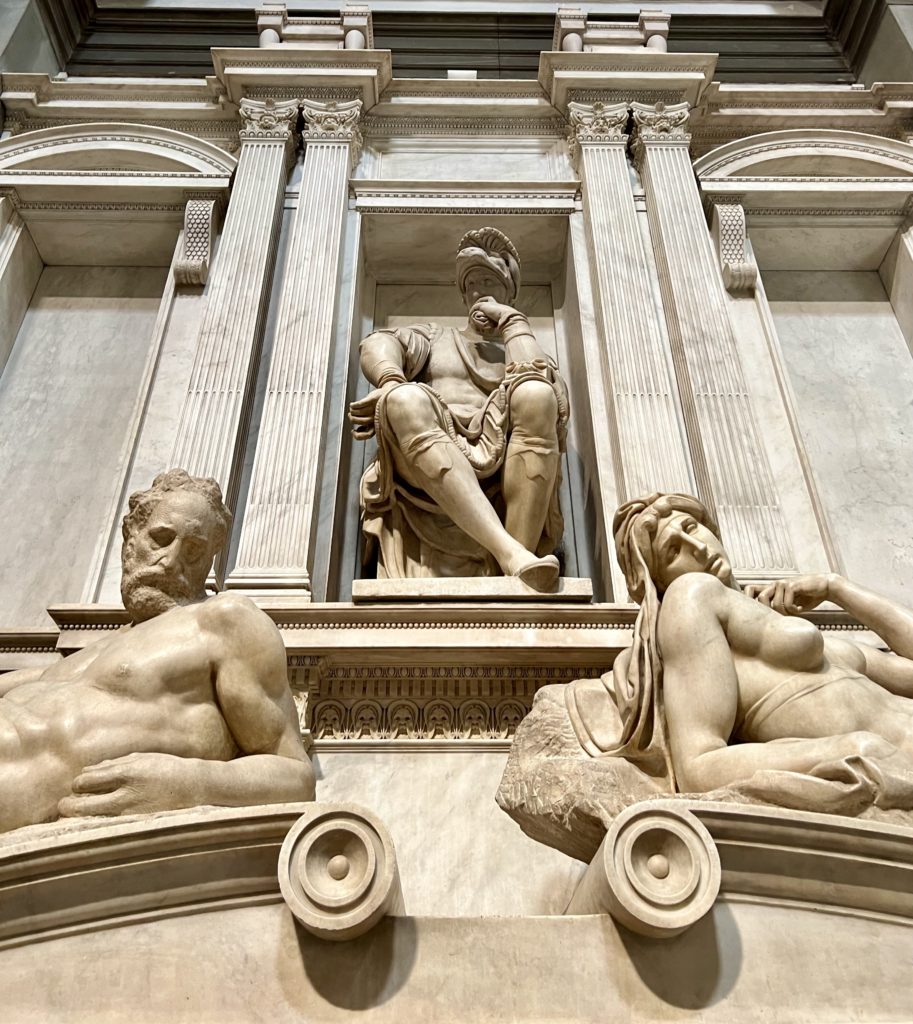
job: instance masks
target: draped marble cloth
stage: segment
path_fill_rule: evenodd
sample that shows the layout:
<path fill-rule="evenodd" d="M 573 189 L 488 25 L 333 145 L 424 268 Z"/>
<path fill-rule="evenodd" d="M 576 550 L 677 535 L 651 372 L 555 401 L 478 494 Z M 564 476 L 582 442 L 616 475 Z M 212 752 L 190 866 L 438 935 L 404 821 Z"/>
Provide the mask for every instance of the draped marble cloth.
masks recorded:
<path fill-rule="evenodd" d="M 642 508 L 631 502 L 619 509 L 613 529 L 620 562 L 633 598 L 640 601 L 632 645 L 617 657 L 612 671 L 597 679 L 579 679 L 567 685 L 564 692 L 565 707 L 578 742 L 590 757 L 622 759 L 628 766 L 618 778 L 618 812 L 627 802 L 623 790 L 639 799 L 652 790 L 666 795 L 680 792 L 672 764 L 662 698 L 662 659 L 657 635 L 661 601 L 651 577 L 652 544 L 637 534 L 637 517 Z M 721 800 L 756 801 L 807 811 L 817 811 L 855 816 L 871 811 L 913 811 L 913 759 L 898 753 L 887 758 L 849 756 L 820 763 L 806 773 L 765 769 L 742 781 L 703 796 Z M 716 535 L 720 532 L 703 507 L 687 495 L 667 495 L 688 505 L 683 510 L 699 516 Z M 764 742 L 763 735 L 754 735 L 749 721 L 747 731 L 730 737 L 730 742 Z M 791 699 L 784 689 L 783 706 Z"/>
<path fill-rule="evenodd" d="M 563 452 L 569 408 L 565 385 L 552 360 L 537 360 L 531 364 L 477 363 L 459 330 L 428 322 L 407 327 L 377 331 L 362 342 L 365 346 L 378 334 L 395 339 L 402 348 L 404 377 L 423 388 L 435 408 L 438 423 L 467 459 L 503 521 L 499 471 L 504 463 L 511 428 L 510 395 L 524 380 L 548 381 L 555 392 L 559 408 L 558 439 Z M 397 443 L 386 416 L 386 400 L 395 386 L 376 390 L 350 407 L 356 440 L 377 439 L 377 454 L 362 476 L 360 490 L 364 532 L 379 548 L 378 577 L 403 578 L 501 575 L 494 558 L 450 520 L 427 494 L 412 487 L 396 473 L 393 450 Z M 451 346 L 479 394 L 488 396 L 479 410 L 449 406 L 426 379 L 434 347 Z M 564 532 L 559 503 L 560 469 L 550 496 L 544 529 L 535 554 L 553 554 Z M 422 437 L 413 444 L 424 444 Z"/>

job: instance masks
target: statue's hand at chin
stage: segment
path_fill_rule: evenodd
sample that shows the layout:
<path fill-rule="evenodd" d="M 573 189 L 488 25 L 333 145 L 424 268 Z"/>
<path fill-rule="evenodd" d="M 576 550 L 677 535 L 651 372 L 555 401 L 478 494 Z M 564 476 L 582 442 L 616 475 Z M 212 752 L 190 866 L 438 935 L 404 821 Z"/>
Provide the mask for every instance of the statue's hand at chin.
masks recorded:
<path fill-rule="evenodd" d="M 506 318 L 517 312 L 514 308 L 498 302 L 491 297 L 483 297 L 475 302 L 468 313 L 470 321 L 476 329 L 483 333 L 497 331 Z"/>
<path fill-rule="evenodd" d="M 58 809 L 61 817 L 98 816 L 112 816 L 153 812 L 192 806 L 199 802 L 193 792 L 192 777 L 187 760 L 173 755 L 160 753 L 136 753 L 86 766 L 73 782 L 72 794 L 59 802 Z"/>

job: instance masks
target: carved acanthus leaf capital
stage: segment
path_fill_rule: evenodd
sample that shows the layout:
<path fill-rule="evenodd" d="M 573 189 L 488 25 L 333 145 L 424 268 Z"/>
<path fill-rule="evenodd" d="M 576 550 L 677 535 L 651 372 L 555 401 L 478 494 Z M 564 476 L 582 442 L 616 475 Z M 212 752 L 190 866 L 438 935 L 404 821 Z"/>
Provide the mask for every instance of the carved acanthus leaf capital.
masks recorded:
<path fill-rule="evenodd" d="M 685 130 L 689 119 L 689 104 L 685 102 L 677 104 L 667 105 L 661 102 L 654 105 L 637 102 L 632 102 L 634 122 L 639 137 L 645 141 L 689 141 L 690 137 Z"/>
<path fill-rule="evenodd" d="M 681 144 L 687 146 L 692 138 L 686 129 L 689 118 L 689 106 L 687 102 L 669 105 L 662 103 L 652 104 L 632 102 L 632 110 L 634 125 L 634 134 L 632 149 L 635 163 L 639 168 L 643 160 L 645 143 Z"/>
<path fill-rule="evenodd" d="M 298 111 L 298 100 L 277 101 L 272 99 L 260 100 L 245 98 L 240 103 L 239 111 L 243 124 L 239 134 L 241 141 L 268 141 L 272 140 L 286 142 L 291 138 L 297 121 Z"/>
<path fill-rule="evenodd" d="M 361 152 L 363 140 L 359 124 L 363 107 L 361 99 L 323 102 L 305 99 L 302 105 L 302 112 L 304 120 L 303 138 L 308 142 L 349 142 L 352 166 L 356 163 Z"/>
<path fill-rule="evenodd" d="M 570 124 L 567 132 L 568 144 L 572 161 L 576 165 L 579 159 L 580 145 L 613 143 L 625 145 L 629 138 L 625 133 L 629 118 L 629 109 L 627 103 L 604 104 L 600 102 L 586 103 L 571 101 L 568 105 L 568 113 Z"/>

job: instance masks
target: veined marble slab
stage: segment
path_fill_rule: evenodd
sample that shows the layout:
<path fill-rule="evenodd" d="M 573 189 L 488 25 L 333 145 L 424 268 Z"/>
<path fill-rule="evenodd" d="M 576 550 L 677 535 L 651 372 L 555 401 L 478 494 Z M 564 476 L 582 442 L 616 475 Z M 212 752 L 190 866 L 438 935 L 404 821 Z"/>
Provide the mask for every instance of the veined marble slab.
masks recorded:
<path fill-rule="evenodd" d="M 431 600 L 512 601 L 592 601 L 593 592 L 591 579 L 560 577 L 556 592 L 543 593 L 528 586 L 516 577 L 496 577 L 473 577 L 357 580 L 353 582 L 353 602 L 358 603 L 376 601 Z"/>

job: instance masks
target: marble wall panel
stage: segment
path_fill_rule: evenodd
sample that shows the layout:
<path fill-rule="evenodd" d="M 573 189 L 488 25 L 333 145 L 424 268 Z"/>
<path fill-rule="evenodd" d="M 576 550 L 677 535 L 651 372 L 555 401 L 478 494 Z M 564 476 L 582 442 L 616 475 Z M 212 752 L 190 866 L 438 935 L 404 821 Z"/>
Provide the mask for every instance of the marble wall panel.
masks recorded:
<path fill-rule="evenodd" d="M 314 757 L 318 777 L 317 800 L 354 801 L 378 813 L 389 829 L 395 845 L 407 914 L 443 917 L 510 916 L 561 914 L 586 866 L 530 839 L 497 806 L 494 798 L 507 756 L 504 752 L 465 751 L 381 752 L 321 752 Z"/>
<path fill-rule="evenodd" d="M 122 449 L 164 284 L 165 269 L 120 267 L 47 267 L 42 274 L 0 382 L 0 518 L 4 532 L 0 570 L 0 621 L 6 626 L 48 625 L 47 604 L 80 600 L 86 576 L 118 482 Z"/>
<path fill-rule="evenodd" d="M 30 301 L 38 282 L 44 266 L 27 228 L 7 223 L 4 234 L 11 232 L 14 240 L 0 279 L 0 375 L 14 344 Z"/>
<path fill-rule="evenodd" d="M 913 605 L 913 534 L 910 529 L 910 497 L 913 492 L 913 359 L 877 272 L 765 272 L 764 282 L 797 406 L 799 425 L 844 570 L 852 579 Z"/>
<path fill-rule="evenodd" d="M 373 179 L 493 181 L 571 180 L 576 177 L 568 160 L 563 142 L 551 137 L 544 138 L 518 139 L 492 137 L 442 138 L 423 136 L 412 138 L 388 139 L 369 138 L 355 177 Z"/>
<path fill-rule="evenodd" d="M 191 373 L 202 312 L 205 300 L 200 288 L 175 293 L 168 316 L 154 377 L 121 504 L 112 522 L 97 524 L 111 531 L 111 539 L 96 599 L 102 603 L 120 602 L 121 561 L 120 522 L 126 511 L 126 500 L 133 491 L 148 487 L 156 474 L 172 467 L 171 457 L 188 380 Z"/>

